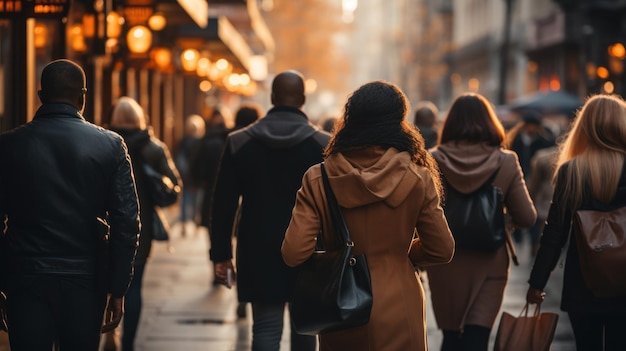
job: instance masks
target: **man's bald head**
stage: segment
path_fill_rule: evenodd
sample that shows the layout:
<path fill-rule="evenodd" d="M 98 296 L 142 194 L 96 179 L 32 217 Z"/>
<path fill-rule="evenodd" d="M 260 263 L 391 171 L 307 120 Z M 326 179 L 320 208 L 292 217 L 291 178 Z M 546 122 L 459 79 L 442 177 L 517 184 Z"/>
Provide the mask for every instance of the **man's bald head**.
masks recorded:
<path fill-rule="evenodd" d="M 304 89 L 305 91 L 303 75 L 296 71 L 290 70 L 278 74 L 274 79 L 272 85 L 272 90 L 271 101 L 274 106 L 287 106 L 301 108 L 305 102 Z"/>
<path fill-rule="evenodd" d="M 43 70 L 41 76 L 41 88 L 39 95 L 42 103 L 59 102 L 64 102 L 82 105 L 83 97 L 86 91 L 86 79 L 84 71 L 78 64 L 66 59 L 60 59 L 50 62 Z"/>

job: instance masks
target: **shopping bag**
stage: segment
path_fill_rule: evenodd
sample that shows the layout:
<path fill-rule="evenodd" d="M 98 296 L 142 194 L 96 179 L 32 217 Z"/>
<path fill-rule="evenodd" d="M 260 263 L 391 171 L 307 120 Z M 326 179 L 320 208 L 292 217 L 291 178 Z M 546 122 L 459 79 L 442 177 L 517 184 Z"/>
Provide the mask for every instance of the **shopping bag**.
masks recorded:
<path fill-rule="evenodd" d="M 497 332 L 495 342 L 494 351 L 549 351 L 553 340 L 559 316 L 557 313 L 540 313 L 540 305 L 536 306 L 533 316 L 528 316 L 528 304 L 526 304 L 519 316 L 515 316 L 503 311 Z"/>

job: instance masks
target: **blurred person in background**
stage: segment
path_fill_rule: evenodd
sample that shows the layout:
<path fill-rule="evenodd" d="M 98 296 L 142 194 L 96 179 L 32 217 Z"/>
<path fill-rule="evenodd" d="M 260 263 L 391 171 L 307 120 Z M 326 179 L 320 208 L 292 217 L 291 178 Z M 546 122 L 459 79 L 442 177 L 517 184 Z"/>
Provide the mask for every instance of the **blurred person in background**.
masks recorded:
<path fill-rule="evenodd" d="M 436 145 L 438 138 L 437 117 L 439 112 L 435 104 L 429 101 L 421 101 L 415 106 L 414 123 L 418 128 L 424 139 L 426 149 L 430 149 Z"/>
<path fill-rule="evenodd" d="M 596 297 L 585 284 L 582 274 L 576 238 L 570 228 L 575 210 L 611 210 L 626 206 L 626 104 L 621 97 L 614 95 L 594 95 L 587 100 L 578 114 L 566 138 L 560 146 L 556 166 L 554 195 L 530 277 L 526 299 L 528 303 L 541 304 L 546 296 L 544 289 L 565 248 L 566 252 L 561 300 L 561 310 L 567 311 L 574 334 L 578 351 L 609 351 L 626 350 L 626 339 L 623 334 L 626 329 L 626 295 L 602 298 Z"/>
<path fill-rule="evenodd" d="M 198 223 L 200 211 L 199 211 L 201 195 L 200 191 L 201 187 L 200 184 L 195 183 L 195 178 L 191 176 L 191 160 L 193 159 L 197 144 L 205 134 L 205 120 L 199 115 L 193 114 L 188 116 L 185 122 L 185 133 L 182 139 L 178 145 L 174 160 L 184 185 L 181 198 L 180 209 L 181 236 L 185 236 L 187 223 L 190 221 L 195 225 Z"/>
<path fill-rule="evenodd" d="M 526 182 L 530 179 L 532 170 L 531 161 L 534 156 L 539 150 L 551 147 L 555 145 L 555 138 L 551 130 L 542 125 L 541 113 L 531 110 L 523 112 L 522 120 L 513 127 L 506 135 L 504 145 L 517 154 Z M 528 230 L 524 230 L 516 229 L 513 233 L 513 237 L 517 243 L 523 243 L 525 234 L 530 235 L 531 247 L 533 242 L 533 238 L 537 239 L 537 235 L 533 233 L 532 227 Z"/>
<path fill-rule="evenodd" d="M 291 299 L 296 270 L 287 266 L 283 261 L 280 252 L 281 244 L 290 219 L 296 193 L 301 184 L 303 174 L 311 166 L 322 161 L 324 148 L 331 136 L 314 126 L 302 110 L 305 101 L 304 80 L 301 74 L 295 71 L 287 71 L 277 74 L 272 83 L 271 101 L 273 106 L 262 119 L 248 127 L 229 134 L 219 167 L 210 219 L 210 258 L 214 265 L 214 275 L 218 282 L 226 284 L 229 270 L 235 277 L 239 302 L 250 302 L 252 307 L 252 351 L 279 351 L 283 330 L 286 305 Z M 312 351 L 316 349 L 316 337 L 298 334 L 291 328 L 291 351 Z M 235 217 L 241 202 L 241 217 L 238 221 L 236 267 L 233 263 L 233 227 L 236 223 Z"/>
<path fill-rule="evenodd" d="M 530 227 L 536 221 L 536 212 L 526 186 L 516 153 L 503 148 L 505 132 L 489 101 L 481 95 L 468 92 L 456 98 L 451 107 L 443 124 L 439 144 L 431 151 L 438 164 L 444 181 L 459 192 L 468 194 L 480 188 L 497 172 L 492 184 L 502 191 L 504 204 L 510 225 L 520 228 Z M 458 351 L 462 350 L 487 351 L 491 329 L 499 313 L 509 275 L 509 255 L 506 243 L 495 251 L 477 251 L 458 247 L 450 264 L 446 265 L 427 267 L 432 303 L 438 327 L 443 331 L 442 351 Z"/>
<path fill-rule="evenodd" d="M 200 225 L 209 229 L 209 217 L 217 173 L 222 152 L 226 138 L 229 132 L 226 126 L 224 114 L 228 113 L 224 107 L 216 106 L 211 115 L 206 122 L 206 132 L 203 138 L 197 143 L 195 155 L 191 167 L 191 176 L 202 189 Z"/>
<path fill-rule="evenodd" d="M 151 250 L 154 230 L 152 216 L 156 207 L 149 192 L 147 175 L 142 171 L 142 164 L 146 163 L 159 173 L 168 177 L 175 185 L 184 186 L 181 180 L 177 169 L 166 144 L 162 142 L 153 134 L 144 111 L 137 101 L 130 97 L 120 97 L 118 101 L 113 108 L 109 129 L 121 135 L 126 143 L 131 158 L 140 207 L 141 227 L 141 234 L 134 267 L 134 277 L 129 288 L 124 304 L 125 314 L 123 324 L 121 350 L 126 351 L 134 351 L 134 343 L 142 307 L 142 282 L 145 269 Z M 107 343 L 111 344 L 112 335 L 107 335 Z"/>
<path fill-rule="evenodd" d="M 246 127 L 260 119 L 262 115 L 261 107 L 257 104 L 253 103 L 245 103 L 240 106 L 235 115 L 235 127 L 230 131 L 233 132 Z M 241 217 L 241 197 L 240 195 L 239 204 L 237 210 L 233 227 L 233 237 L 237 238 L 237 234 Z M 245 318 L 247 314 L 246 308 L 247 304 L 243 302 L 239 302 L 236 310 L 238 318 Z"/>
<path fill-rule="evenodd" d="M 115 329 L 122 319 L 124 298 L 132 277 L 132 268 L 140 227 L 137 198 L 130 160 L 125 143 L 120 136 L 86 121 L 82 114 L 85 106 L 86 78 L 82 67 L 69 60 L 61 59 L 47 63 L 41 74 L 39 97 L 42 103 L 31 122 L 0 135 L 0 254 L 0 288 L 7 296 L 6 302 L 10 348 L 15 351 L 32 350 L 97 351 L 101 334 Z"/>
<path fill-rule="evenodd" d="M 427 350 L 424 291 L 414 266 L 427 266 L 448 263 L 454 254 L 454 242 L 440 204 L 441 183 L 436 163 L 424 146 L 423 140 L 416 128 L 407 120 L 408 102 L 404 93 L 395 85 L 382 81 L 374 81 L 361 86 L 346 101 L 343 117 L 338 120 L 336 130 L 325 152 L 325 168 L 353 242 L 355 256 L 365 253 L 370 273 L 373 293 L 373 304 L 369 321 L 366 325 L 333 332 L 322 333 L 319 337 L 321 350 L 376 350 L 396 351 Z M 337 250 L 338 242 L 326 203 L 326 198 L 319 164 L 305 172 L 281 250 L 286 264 L 296 267 L 305 262 L 313 253 L 320 232 L 325 250 Z"/>

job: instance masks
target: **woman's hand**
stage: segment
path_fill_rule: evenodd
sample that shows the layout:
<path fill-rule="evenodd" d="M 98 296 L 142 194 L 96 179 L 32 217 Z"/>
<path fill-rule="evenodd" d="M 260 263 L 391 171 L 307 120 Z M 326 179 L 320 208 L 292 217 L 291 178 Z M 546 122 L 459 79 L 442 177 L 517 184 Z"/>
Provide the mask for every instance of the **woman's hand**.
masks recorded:
<path fill-rule="evenodd" d="M 546 293 L 544 291 L 530 287 L 529 288 L 527 292 L 526 299 L 526 301 L 530 304 L 541 304 L 545 298 Z"/>

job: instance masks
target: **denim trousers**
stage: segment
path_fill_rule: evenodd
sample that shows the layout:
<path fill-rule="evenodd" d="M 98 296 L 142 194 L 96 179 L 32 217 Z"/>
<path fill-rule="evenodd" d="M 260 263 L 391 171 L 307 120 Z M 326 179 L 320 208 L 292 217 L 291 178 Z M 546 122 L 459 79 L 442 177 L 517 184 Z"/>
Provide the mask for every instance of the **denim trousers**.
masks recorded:
<path fill-rule="evenodd" d="M 283 331 L 286 303 L 260 303 L 252 302 L 252 309 L 253 324 L 252 329 L 252 351 L 279 351 Z M 317 338 L 313 336 L 296 334 L 293 324 L 291 326 L 291 351 L 316 351 Z"/>
<path fill-rule="evenodd" d="M 142 302 L 141 289 L 145 266 L 145 264 L 135 264 L 134 269 L 134 275 L 124 300 L 124 310 L 122 340 L 121 345 L 123 351 L 130 351 L 134 350 L 134 346 L 135 338 L 139 323 L 142 306 Z"/>

